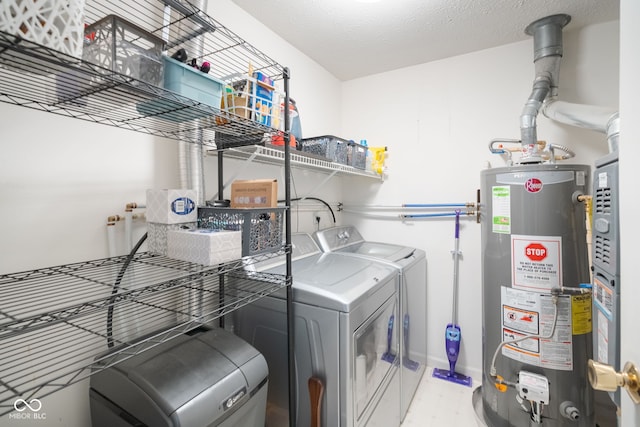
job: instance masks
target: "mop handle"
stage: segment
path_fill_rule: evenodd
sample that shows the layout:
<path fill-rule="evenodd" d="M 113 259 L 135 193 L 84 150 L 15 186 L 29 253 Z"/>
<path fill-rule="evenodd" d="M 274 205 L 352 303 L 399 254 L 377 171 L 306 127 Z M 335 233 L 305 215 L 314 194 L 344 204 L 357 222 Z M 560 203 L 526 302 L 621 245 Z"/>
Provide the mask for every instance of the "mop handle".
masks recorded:
<path fill-rule="evenodd" d="M 457 325 L 457 304 L 458 284 L 459 250 L 459 222 L 460 210 L 456 210 L 455 229 L 455 249 L 453 254 L 454 258 L 454 266 L 453 289 L 453 299 L 452 322 L 453 325 Z"/>

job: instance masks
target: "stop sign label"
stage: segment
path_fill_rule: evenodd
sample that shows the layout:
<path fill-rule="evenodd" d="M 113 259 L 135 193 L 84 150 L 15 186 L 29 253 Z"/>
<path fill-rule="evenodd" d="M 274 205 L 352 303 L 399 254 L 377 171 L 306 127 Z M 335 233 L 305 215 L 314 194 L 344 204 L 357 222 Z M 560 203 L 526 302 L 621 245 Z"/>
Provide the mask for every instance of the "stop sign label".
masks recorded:
<path fill-rule="evenodd" d="M 537 261 L 537 262 L 541 261 L 545 259 L 547 255 L 547 250 L 542 244 L 538 243 L 531 243 L 525 247 L 525 253 L 526 257 L 533 261 Z"/>

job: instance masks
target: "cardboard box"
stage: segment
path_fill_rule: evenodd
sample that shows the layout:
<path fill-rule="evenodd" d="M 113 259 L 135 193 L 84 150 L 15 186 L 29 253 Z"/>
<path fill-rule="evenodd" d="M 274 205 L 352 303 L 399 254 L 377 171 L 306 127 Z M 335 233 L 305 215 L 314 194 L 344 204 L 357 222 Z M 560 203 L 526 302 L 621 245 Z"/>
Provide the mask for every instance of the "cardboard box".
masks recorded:
<path fill-rule="evenodd" d="M 146 197 L 146 219 L 148 223 L 169 224 L 179 224 L 197 221 L 197 205 L 196 207 L 197 193 L 195 190 L 180 189 L 164 189 L 162 190 L 147 190 Z"/>
<path fill-rule="evenodd" d="M 277 207 L 278 187 L 276 179 L 261 179 L 259 180 L 237 180 L 232 183 L 231 188 L 231 208 L 252 208 Z"/>
<path fill-rule="evenodd" d="M 203 229 L 196 229 L 192 230 L 169 230 L 167 235 L 168 241 L 167 256 L 175 259 L 211 266 L 234 260 L 240 259 L 242 255 L 241 231 L 235 231 L 217 230 Z"/>

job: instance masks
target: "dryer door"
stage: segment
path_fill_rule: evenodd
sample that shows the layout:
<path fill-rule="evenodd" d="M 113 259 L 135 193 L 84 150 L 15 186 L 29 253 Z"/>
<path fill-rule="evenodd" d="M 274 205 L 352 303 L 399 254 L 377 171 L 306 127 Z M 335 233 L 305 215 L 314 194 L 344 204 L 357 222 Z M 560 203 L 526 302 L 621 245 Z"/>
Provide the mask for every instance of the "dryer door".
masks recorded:
<path fill-rule="evenodd" d="M 352 367 L 355 377 L 353 391 L 354 426 L 364 425 L 373 412 L 389 415 L 389 420 L 379 425 L 393 426 L 399 424 L 399 390 L 391 389 L 388 385 L 397 375 L 399 364 L 398 330 L 402 327 L 398 320 L 398 308 L 394 294 L 360 325 L 353 334 L 354 358 L 352 362 Z M 380 404 L 386 407 L 384 411 L 376 411 Z"/>

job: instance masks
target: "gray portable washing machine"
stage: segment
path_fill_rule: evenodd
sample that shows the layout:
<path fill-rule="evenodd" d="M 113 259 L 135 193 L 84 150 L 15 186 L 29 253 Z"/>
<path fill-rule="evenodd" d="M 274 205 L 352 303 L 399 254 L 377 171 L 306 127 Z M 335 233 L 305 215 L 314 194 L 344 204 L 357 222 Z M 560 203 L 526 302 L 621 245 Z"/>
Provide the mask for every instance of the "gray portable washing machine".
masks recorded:
<path fill-rule="evenodd" d="M 90 399 L 92 427 L 128 427 L 132 426 L 167 427 L 187 426 L 192 427 L 234 426 L 249 427 L 264 427 L 268 384 L 268 369 L 264 357 L 250 345 L 230 332 L 220 329 L 200 328 L 179 336 L 92 375 L 90 381 Z"/>
<path fill-rule="evenodd" d="M 354 226 L 338 226 L 317 231 L 313 237 L 324 252 L 332 252 L 352 257 L 362 257 L 389 264 L 396 268 L 399 274 L 398 289 L 398 296 L 400 303 L 400 317 L 396 322 L 396 326 L 399 330 L 401 366 L 400 371 L 401 399 L 401 420 L 403 420 L 426 369 L 427 355 L 427 327 L 426 323 L 427 285 L 427 265 L 425 252 L 420 249 L 387 243 L 366 241 Z"/>
<path fill-rule="evenodd" d="M 297 390 L 296 425 L 302 427 L 310 426 L 312 411 L 308 386 L 309 377 L 317 378 L 324 384 L 324 393 L 320 407 L 321 427 L 398 427 L 400 423 L 400 400 L 398 330 L 388 327 L 398 315 L 397 288 L 397 272 L 392 266 L 369 259 L 348 258 L 337 254 L 322 252 L 309 234 L 297 233 L 292 235 L 292 272 L 293 312 L 295 348 L 295 381 Z M 286 313 L 286 294 L 284 289 L 239 309 L 232 314 L 235 333 L 246 340 L 263 354 L 269 366 L 269 394 L 267 406 L 267 427 L 285 427 L 289 425 L 288 379 Z M 250 266 L 257 271 L 284 275 L 286 266 L 282 259 Z"/>

